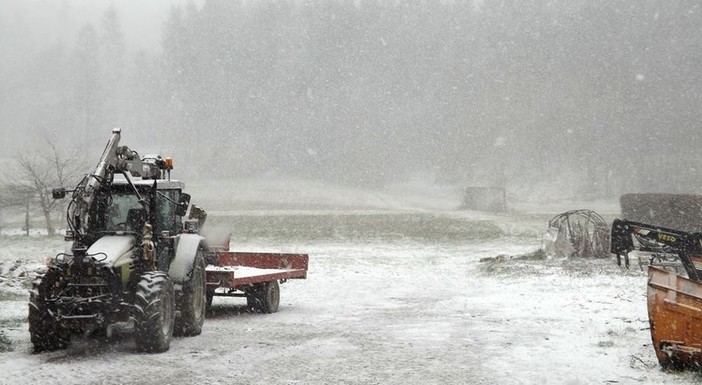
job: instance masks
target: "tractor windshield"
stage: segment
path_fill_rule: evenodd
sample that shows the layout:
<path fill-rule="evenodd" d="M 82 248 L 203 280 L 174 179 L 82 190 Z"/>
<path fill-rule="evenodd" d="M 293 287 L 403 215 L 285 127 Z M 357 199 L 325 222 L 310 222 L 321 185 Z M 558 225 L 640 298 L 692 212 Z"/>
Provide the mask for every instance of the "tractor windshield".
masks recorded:
<path fill-rule="evenodd" d="M 134 228 L 135 224 L 133 220 L 130 217 L 130 210 L 137 210 L 141 211 L 142 207 L 136 195 L 132 193 L 113 193 L 111 196 L 111 204 L 107 206 L 105 226 L 105 230 L 110 231 L 136 231 L 140 232 L 141 228 Z"/>

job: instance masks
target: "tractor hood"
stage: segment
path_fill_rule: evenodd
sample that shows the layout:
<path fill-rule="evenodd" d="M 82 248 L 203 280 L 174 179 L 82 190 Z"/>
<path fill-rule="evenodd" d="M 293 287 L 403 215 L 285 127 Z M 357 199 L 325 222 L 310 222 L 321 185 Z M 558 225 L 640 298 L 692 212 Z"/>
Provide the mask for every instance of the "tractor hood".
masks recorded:
<path fill-rule="evenodd" d="M 103 262 L 109 265 L 115 265 L 115 262 L 122 256 L 129 252 L 134 247 L 135 239 L 133 236 L 127 235 L 109 235 L 101 238 L 91 245 L 87 251 L 87 254 L 93 257 L 96 261 Z"/>

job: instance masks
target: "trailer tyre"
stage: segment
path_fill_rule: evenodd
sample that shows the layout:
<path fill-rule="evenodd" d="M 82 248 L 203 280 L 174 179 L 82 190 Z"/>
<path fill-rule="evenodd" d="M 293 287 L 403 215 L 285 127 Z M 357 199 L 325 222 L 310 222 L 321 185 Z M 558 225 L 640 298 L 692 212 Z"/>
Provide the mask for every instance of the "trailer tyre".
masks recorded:
<path fill-rule="evenodd" d="M 247 307 L 255 312 L 258 312 L 268 314 L 277 312 L 279 307 L 280 291 L 277 280 L 267 282 L 258 284 L 254 284 L 250 290 L 246 292 L 247 298 Z"/>
<path fill-rule="evenodd" d="M 43 277 L 34 280 L 30 294 L 29 311 L 28 317 L 30 338 L 36 352 L 57 350 L 66 348 L 70 340 L 70 331 L 59 324 L 51 315 L 45 305 L 47 299 L 50 299 L 55 293 L 60 283 L 60 271 L 56 268 L 50 268 Z"/>
<path fill-rule="evenodd" d="M 214 291 L 207 291 L 206 296 L 206 311 L 209 311 L 211 308 L 214 296 Z"/>
<path fill-rule="evenodd" d="M 136 346 L 138 350 L 146 352 L 162 352 L 168 350 L 173 336 L 175 307 L 174 298 L 174 285 L 166 273 L 159 271 L 151 271 L 143 274 L 137 286 L 133 316 L 134 320 Z"/>
<path fill-rule="evenodd" d="M 205 264 L 202 250 L 199 249 L 194 260 L 192 270 L 187 281 L 183 283 L 183 293 L 178 305 L 180 312 L 180 317 L 176 318 L 175 329 L 176 334 L 182 336 L 194 336 L 200 334 L 204 323 L 206 310 L 208 307 L 205 272 Z"/>

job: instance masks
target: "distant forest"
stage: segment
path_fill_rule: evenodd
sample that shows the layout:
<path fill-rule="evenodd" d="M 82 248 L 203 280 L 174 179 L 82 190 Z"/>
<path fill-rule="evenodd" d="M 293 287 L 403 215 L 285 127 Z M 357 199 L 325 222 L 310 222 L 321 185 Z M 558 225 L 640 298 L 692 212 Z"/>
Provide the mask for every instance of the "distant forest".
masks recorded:
<path fill-rule="evenodd" d="M 33 50 L 7 51 L 38 26 L 24 25 L 18 15 L 0 14 L 0 46 L 4 58 L 0 64 L 0 128 L 4 158 L 16 150 L 15 143 L 29 143 L 27 138 L 49 137 L 65 146 L 102 147 L 112 127 L 124 127 L 123 142 L 138 150 L 151 147 L 177 157 L 175 166 L 206 179 L 282 175 L 367 186 L 408 179 L 417 174 L 430 175 L 436 182 L 511 187 L 543 182 L 571 189 L 585 198 L 610 198 L 625 192 L 699 192 L 702 155 L 702 9 L 698 1 L 630 0 L 509 1 L 325 0 L 218 0 L 172 8 L 163 29 L 160 51 L 128 52 L 118 7 L 108 7 L 100 19 L 84 25 L 70 41 L 57 39 Z M 64 13 L 58 12 L 52 22 L 60 24 Z"/>

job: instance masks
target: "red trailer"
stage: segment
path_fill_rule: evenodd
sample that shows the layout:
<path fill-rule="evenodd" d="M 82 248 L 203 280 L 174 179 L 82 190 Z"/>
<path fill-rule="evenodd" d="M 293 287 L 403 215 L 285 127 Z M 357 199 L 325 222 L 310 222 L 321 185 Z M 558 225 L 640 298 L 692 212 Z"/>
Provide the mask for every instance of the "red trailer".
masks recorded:
<path fill-rule="evenodd" d="M 217 251 L 217 265 L 207 265 L 206 273 L 207 309 L 212 305 L 213 296 L 246 297 L 248 308 L 257 312 L 266 313 L 273 313 L 278 310 L 280 293 L 278 282 L 283 283 L 289 279 L 306 279 L 308 266 L 308 254 L 303 254 Z"/>

